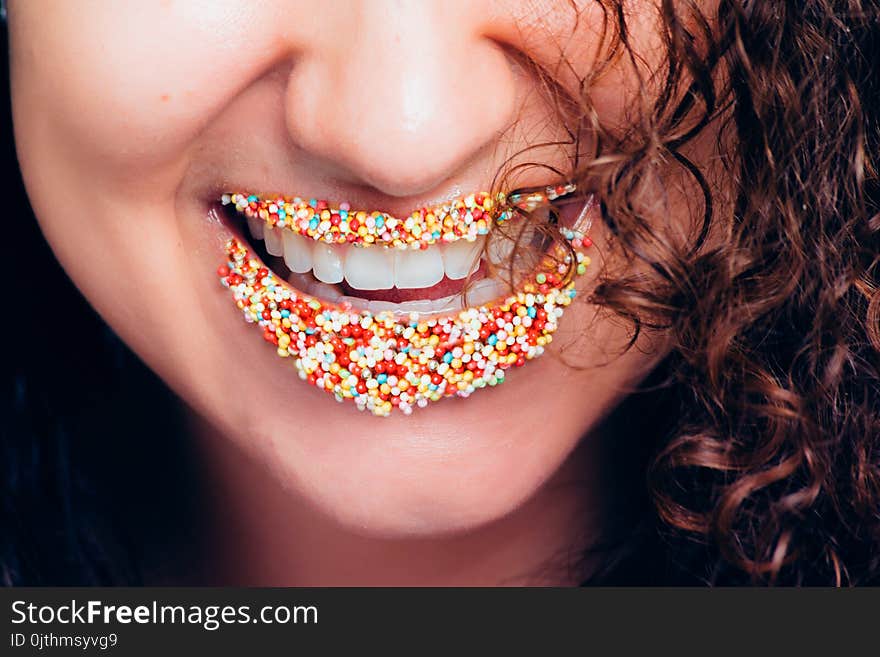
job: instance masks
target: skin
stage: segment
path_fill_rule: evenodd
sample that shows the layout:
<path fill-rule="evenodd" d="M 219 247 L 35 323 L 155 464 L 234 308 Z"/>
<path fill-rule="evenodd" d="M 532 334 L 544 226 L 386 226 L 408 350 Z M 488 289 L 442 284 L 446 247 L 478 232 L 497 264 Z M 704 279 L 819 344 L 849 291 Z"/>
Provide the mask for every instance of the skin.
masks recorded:
<path fill-rule="evenodd" d="M 86 297 L 134 351 L 174 389 L 192 412 L 192 434 L 203 454 L 211 503 L 205 510 L 206 571 L 192 577 L 199 581 L 260 584 L 569 583 L 584 575 L 567 567 L 544 568 L 560 551 L 582 548 L 582 537 L 602 526 L 608 487 L 600 487 L 601 444 L 615 437 L 603 421 L 666 353 L 660 340 L 610 359 L 628 337 L 623 324 L 599 317 L 584 297 L 602 263 L 602 227 L 594 227 L 593 267 L 578 285 L 584 290 L 564 318 L 553 351 L 564 345 L 566 361 L 603 367 L 572 368 L 552 353 L 510 373 L 506 384 L 465 399 L 447 399 L 407 417 L 375 418 L 304 384 L 242 318 L 214 276 L 229 232 L 208 210 L 223 189 L 269 189 L 315 196 L 398 213 L 487 187 L 507 156 L 530 143 L 561 135 L 561 126 L 536 81 L 510 54 L 520 51 L 552 69 L 562 50 L 583 74 L 593 62 L 600 13 L 587 2 L 572 42 L 572 9 L 567 3 L 473 0 L 403 3 L 382 0 L 321 3 L 310 0 L 135 2 L 12 0 L 9 9 L 14 120 L 21 167 L 38 221 L 58 259 Z M 625 62 L 617 62 L 593 90 L 597 110 L 608 125 L 624 125 L 624 105 L 635 84 Z M 650 53 L 656 44 L 651 3 L 633 3 L 632 38 Z M 565 166 L 567 152 L 546 147 L 523 158 Z M 547 173 L 533 169 L 516 182 L 543 184 Z M 562 85 L 576 84 L 572 73 L 561 73 Z"/>

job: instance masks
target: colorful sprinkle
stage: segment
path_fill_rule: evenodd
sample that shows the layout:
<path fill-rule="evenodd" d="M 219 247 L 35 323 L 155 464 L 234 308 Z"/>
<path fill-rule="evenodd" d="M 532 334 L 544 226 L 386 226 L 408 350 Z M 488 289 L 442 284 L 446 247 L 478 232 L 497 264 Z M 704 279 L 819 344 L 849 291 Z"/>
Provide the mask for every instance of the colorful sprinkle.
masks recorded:
<path fill-rule="evenodd" d="M 576 187 L 572 184 L 547 187 L 537 193 L 506 195 L 501 193 L 494 196 L 484 192 L 469 195 L 439 206 L 414 210 L 406 219 L 399 219 L 385 212 L 352 210 L 350 203 L 342 203 L 334 209 L 327 201 L 286 196 L 234 193 L 222 194 L 221 201 L 223 205 L 232 205 L 235 210 L 249 218 L 256 218 L 271 226 L 285 228 L 318 241 L 334 244 L 379 245 L 405 248 L 417 243 L 423 248 L 435 243 L 451 242 L 461 239 L 474 242 L 480 235 L 486 235 L 492 223 L 501 224 L 513 215 L 513 207 L 528 210 L 574 192 Z"/>

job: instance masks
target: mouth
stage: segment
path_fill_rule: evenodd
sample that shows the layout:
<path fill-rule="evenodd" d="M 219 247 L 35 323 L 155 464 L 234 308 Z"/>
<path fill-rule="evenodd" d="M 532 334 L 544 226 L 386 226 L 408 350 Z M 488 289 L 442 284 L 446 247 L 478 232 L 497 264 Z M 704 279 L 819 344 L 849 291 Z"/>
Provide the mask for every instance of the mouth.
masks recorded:
<path fill-rule="evenodd" d="M 507 195 L 472 194 L 438 207 L 418 209 L 402 220 L 380 211 L 353 211 L 350 206 L 284 196 L 232 193 L 221 196 L 221 210 L 228 221 L 248 224 L 226 243 L 227 260 L 216 272 L 248 322 L 258 325 L 281 358 L 292 359 L 301 379 L 376 416 L 389 416 L 395 409 L 406 414 L 449 396 L 467 397 L 479 389 L 496 386 L 505 380 L 505 371 L 539 357 L 550 342 L 564 310 L 575 296 L 574 281 L 591 262 L 581 250 L 592 245 L 587 233 L 593 197 L 576 197 L 574 184 Z M 575 212 L 556 212 L 556 203 L 579 199 Z M 522 214 L 543 215 L 546 221 L 526 222 L 513 220 Z"/>

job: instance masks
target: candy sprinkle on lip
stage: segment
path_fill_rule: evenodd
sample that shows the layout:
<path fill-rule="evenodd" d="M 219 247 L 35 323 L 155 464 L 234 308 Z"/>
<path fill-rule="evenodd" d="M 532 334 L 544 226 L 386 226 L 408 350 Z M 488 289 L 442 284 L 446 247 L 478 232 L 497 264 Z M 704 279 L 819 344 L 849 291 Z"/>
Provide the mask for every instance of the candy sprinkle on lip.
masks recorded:
<path fill-rule="evenodd" d="M 479 236 L 487 234 L 493 223 L 500 224 L 510 218 L 513 206 L 529 210 L 544 202 L 551 201 L 575 191 L 574 184 L 547 187 L 533 193 L 508 196 L 502 193 L 494 196 L 484 192 L 469 195 L 435 207 L 416 209 L 403 220 L 384 212 L 352 210 L 350 203 L 342 203 L 333 208 L 328 201 L 285 196 L 236 193 L 223 194 L 220 201 L 224 205 L 231 205 L 240 213 L 250 218 L 257 218 L 269 225 L 287 229 L 316 240 L 333 244 L 380 245 L 404 248 L 425 248 L 437 242 L 451 242 L 461 239 L 474 242 Z"/>
<path fill-rule="evenodd" d="M 565 238 L 575 247 L 576 263 L 568 255 L 564 263 L 548 258 L 521 291 L 492 304 L 463 310 L 453 316 L 420 320 L 415 312 L 407 319 L 397 319 L 390 313 L 358 312 L 302 294 L 277 277 L 237 239 L 231 238 L 226 245 L 228 260 L 216 270 L 222 285 L 230 290 L 246 321 L 258 325 L 265 340 L 273 345 L 281 358 L 292 358 L 301 379 L 333 395 L 339 401 L 352 400 L 359 410 L 386 417 L 395 409 L 409 416 L 413 410 L 451 395 L 467 397 L 476 390 L 504 383 L 506 369 L 520 366 L 542 354 L 557 328 L 560 317 L 575 296 L 574 281 L 566 276 L 567 270 L 582 275 L 591 260 L 577 249 L 591 247 L 592 240 L 579 231 L 566 230 Z"/>

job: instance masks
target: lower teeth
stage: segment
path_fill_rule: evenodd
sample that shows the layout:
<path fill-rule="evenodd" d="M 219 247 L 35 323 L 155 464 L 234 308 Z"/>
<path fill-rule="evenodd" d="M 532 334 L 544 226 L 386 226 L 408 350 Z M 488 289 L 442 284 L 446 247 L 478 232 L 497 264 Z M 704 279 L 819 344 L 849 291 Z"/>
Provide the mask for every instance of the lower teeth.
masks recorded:
<path fill-rule="evenodd" d="M 467 290 L 467 294 L 457 294 L 432 300 L 428 299 L 395 303 L 386 301 L 371 300 L 342 294 L 337 286 L 321 282 L 308 275 L 291 273 L 286 280 L 297 289 L 304 293 L 330 303 L 341 305 L 348 304 L 355 310 L 367 310 L 375 315 L 383 312 L 398 316 L 409 316 L 415 313 L 419 315 L 448 314 L 463 310 L 468 306 L 474 307 L 490 303 L 504 295 L 508 287 L 500 281 L 492 279 L 482 279 L 471 284 Z"/>

